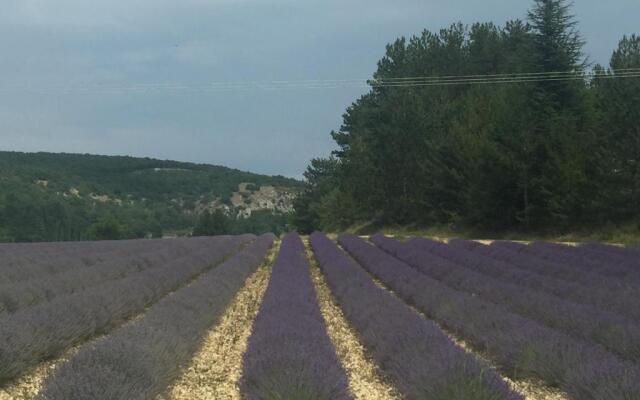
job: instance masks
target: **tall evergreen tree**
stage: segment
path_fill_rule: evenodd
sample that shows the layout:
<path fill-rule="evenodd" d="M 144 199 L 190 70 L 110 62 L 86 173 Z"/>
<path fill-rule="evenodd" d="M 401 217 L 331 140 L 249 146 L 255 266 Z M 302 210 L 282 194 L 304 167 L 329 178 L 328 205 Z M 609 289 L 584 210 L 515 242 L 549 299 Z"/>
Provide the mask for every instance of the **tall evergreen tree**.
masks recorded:
<path fill-rule="evenodd" d="M 599 191 L 601 219 L 611 220 L 635 217 L 640 209 L 640 78 L 616 78 L 617 75 L 627 69 L 640 68 L 640 36 L 623 37 L 611 58 L 608 72 L 600 67 L 596 68 L 594 87 L 597 97 L 597 104 L 600 111 L 599 142 L 599 174 L 596 178 L 601 182 L 607 182 L 608 190 Z"/>
<path fill-rule="evenodd" d="M 536 51 L 536 62 L 541 72 L 563 72 L 582 68 L 585 64 L 582 60 L 584 42 L 577 28 L 578 23 L 571 11 L 572 3 L 566 0 L 535 0 L 533 8 L 528 13 L 528 17 L 534 32 L 534 44 Z"/>
<path fill-rule="evenodd" d="M 307 190 L 296 207 L 298 224 L 310 229 L 340 229 L 362 222 L 409 225 L 455 224 L 493 232 L 502 230 L 561 231 L 585 227 L 608 216 L 615 222 L 638 217 L 640 191 L 639 79 L 612 79 L 618 71 L 640 65 L 640 42 L 635 36 L 624 39 L 612 57 L 610 70 L 597 73 L 607 78 L 588 81 L 582 51 L 583 43 L 568 0 L 535 0 L 527 21 L 510 21 L 502 28 L 489 23 L 475 23 L 469 28 L 457 23 L 438 32 L 425 31 L 408 39 L 401 38 L 388 45 L 375 73 L 372 89 L 347 109 L 340 131 L 331 133 L 339 148 L 330 160 L 314 160 L 307 172 Z M 497 76 L 518 73 L 540 73 L 536 82 L 481 84 L 437 84 L 438 77 Z M 431 77 L 428 85 L 376 85 L 382 81 L 410 77 Z M 569 73 L 572 79 L 558 79 L 558 73 Z"/>
<path fill-rule="evenodd" d="M 229 217 L 220 209 L 216 209 L 213 213 L 207 210 L 202 213 L 198 220 L 193 232 L 193 236 L 212 236 L 229 234 L 231 229 Z"/>
<path fill-rule="evenodd" d="M 586 190 L 584 170 L 587 154 L 592 142 L 589 132 L 590 112 L 585 95 L 585 82 L 580 80 L 564 80 L 551 77 L 534 84 L 530 96 L 531 120 L 522 127 L 527 136 L 523 137 L 523 164 L 520 169 L 523 200 L 523 220 L 528 227 L 533 228 L 553 225 L 563 227 L 577 223 L 582 216 L 581 193 Z M 577 29 L 577 22 L 571 12 L 571 3 L 566 0 L 535 0 L 533 8 L 528 14 L 532 30 L 532 60 L 535 73 L 583 73 L 584 63 L 581 59 L 584 42 Z"/>

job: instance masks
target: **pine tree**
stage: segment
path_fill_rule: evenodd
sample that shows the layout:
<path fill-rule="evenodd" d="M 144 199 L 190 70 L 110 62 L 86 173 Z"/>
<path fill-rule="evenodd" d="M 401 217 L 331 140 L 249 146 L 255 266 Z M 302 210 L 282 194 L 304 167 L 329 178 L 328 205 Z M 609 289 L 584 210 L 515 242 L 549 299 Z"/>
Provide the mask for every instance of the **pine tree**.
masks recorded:
<path fill-rule="evenodd" d="M 210 236 L 223 235 L 231 233 L 231 224 L 228 216 L 220 209 L 216 209 L 213 213 L 207 210 L 203 212 L 199 218 L 193 231 L 193 236 Z"/>
<path fill-rule="evenodd" d="M 533 85 L 528 106 L 532 111 L 532 119 L 523 127 L 529 135 L 522 140 L 527 144 L 521 176 L 524 201 L 523 219 L 528 227 L 556 226 L 561 228 L 576 224 L 582 217 L 584 204 L 581 199 L 588 187 L 584 164 L 588 161 L 588 154 L 593 145 L 591 134 L 592 111 L 586 99 L 585 80 L 548 79 Z M 577 29 L 577 22 L 570 11 L 572 3 L 566 0 L 535 0 L 533 8 L 528 14 L 532 32 L 532 64 L 536 73 L 583 73 L 585 64 L 582 60 L 582 50 L 584 43 Z"/>
<path fill-rule="evenodd" d="M 584 42 L 577 28 L 577 22 L 571 10 L 572 3 L 566 0 L 535 0 L 533 8 L 527 13 L 533 32 L 534 72 L 544 73 L 573 72 L 582 73 L 586 63 L 582 59 Z M 575 94 L 576 82 L 559 81 L 551 80 L 539 83 L 540 93 L 539 103 L 545 107 L 565 107 L 572 104 L 576 98 Z"/>
<path fill-rule="evenodd" d="M 534 6 L 527 14 L 535 35 L 534 43 L 537 54 L 537 62 L 540 72 L 560 72 L 580 69 L 585 65 L 582 61 L 584 41 L 577 29 L 577 22 L 570 12 L 572 3 L 565 0 L 535 0 Z"/>
<path fill-rule="evenodd" d="M 601 117 L 599 129 L 599 174 L 598 181 L 608 189 L 599 191 L 601 200 L 599 204 L 603 215 L 608 219 L 625 219 L 637 217 L 640 209 L 640 79 L 634 78 L 600 79 L 604 78 L 615 78 L 617 71 L 633 68 L 640 68 L 640 36 L 623 37 L 611 58 L 609 72 L 597 66 L 594 85 L 597 96 L 597 102 Z"/>

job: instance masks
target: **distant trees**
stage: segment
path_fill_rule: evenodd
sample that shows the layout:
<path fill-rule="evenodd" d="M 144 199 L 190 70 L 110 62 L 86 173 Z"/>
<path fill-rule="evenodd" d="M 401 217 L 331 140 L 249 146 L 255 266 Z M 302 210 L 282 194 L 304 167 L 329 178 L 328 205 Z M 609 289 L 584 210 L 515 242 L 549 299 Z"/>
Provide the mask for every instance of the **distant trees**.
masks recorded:
<path fill-rule="evenodd" d="M 51 197 L 34 198 L 18 190 L 12 190 L 7 192 L 4 198 L 0 197 L 0 241 L 31 241 L 54 240 L 69 240 L 77 233 L 74 229 L 74 219 L 66 205 L 59 200 Z"/>
<path fill-rule="evenodd" d="M 196 236 L 212 236 L 228 234 L 230 233 L 230 225 L 231 225 L 229 217 L 226 216 L 222 210 L 218 209 L 213 212 L 206 210 L 201 214 L 194 228 L 193 235 Z"/>
<path fill-rule="evenodd" d="M 631 78 L 609 79 L 632 68 L 640 68 L 640 36 L 623 37 L 611 58 L 608 70 L 596 65 L 593 85 L 596 107 L 599 113 L 597 122 L 598 142 L 596 156 L 598 161 L 596 174 L 598 182 L 606 182 L 606 190 L 600 190 L 596 199 L 604 217 L 609 215 L 618 220 L 636 218 L 640 209 L 640 78 Z"/>
<path fill-rule="evenodd" d="M 88 238 L 92 240 L 116 240 L 123 239 L 124 237 L 123 227 L 121 225 L 113 216 L 108 216 L 103 218 L 99 221 L 91 225 L 88 230 Z"/>
<path fill-rule="evenodd" d="M 583 41 L 567 0 L 535 0 L 526 21 L 509 21 L 502 27 L 479 22 L 468 27 L 458 23 L 437 32 L 425 31 L 409 39 L 401 38 L 388 45 L 373 77 L 377 81 L 409 77 L 508 76 L 504 74 L 535 73 L 536 79 L 512 83 L 400 86 L 376 85 L 347 109 L 340 130 L 331 134 L 339 148 L 329 158 L 313 160 L 305 174 L 307 187 L 296 203 L 295 225 L 303 231 L 341 229 L 360 222 L 413 225 L 452 224 L 494 232 L 502 230 L 558 231 L 638 219 L 639 142 L 640 79 L 608 79 L 622 68 L 639 68 L 637 36 L 625 37 L 613 56 L 608 70 L 598 66 L 590 73 L 583 55 Z"/>
<path fill-rule="evenodd" d="M 269 210 L 256 210 L 252 212 L 250 216 L 246 217 L 233 214 L 228 215 L 221 209 L 217 209 L 213 211 L 206 210 L 201 213 L 193 230 L 193 236 L 212 236 L 228 234 L 237 234 L 252 233 L 258 235 L 271 232 L 277 235 L 285 233 L 289 230 L 289 224 L 290 215 Z"/>
<path fill-rule="evenodd" d="M 198 217 L 195 211 L 198 203 L 208 203 L 219 200 L 230 206 L 230 197 L 241 182 L 254 182 L 248 189 L 255 189 L 264 185 L 283 186 L 294 190 L 302 184 L 298 181 L 280 176 L 271 177 L 215 166 L 138 158 L 67 154 L 0 152 L 0 242 L 83 240 L 106 238 L 122 239 L 152 237 L 162 237 L 163 233 L 187 234 L 194 228 Z M 235 233 L 277 231 L 287 230 L 288 216 L 277 213 L 258 213 L 249 220 L 230 218 L 231 230 Z M 91 195 L 98 195 L 107 200 L 97 200 Z M 118 229 L 113 230 L 113 222 L 117 223 Z"/>

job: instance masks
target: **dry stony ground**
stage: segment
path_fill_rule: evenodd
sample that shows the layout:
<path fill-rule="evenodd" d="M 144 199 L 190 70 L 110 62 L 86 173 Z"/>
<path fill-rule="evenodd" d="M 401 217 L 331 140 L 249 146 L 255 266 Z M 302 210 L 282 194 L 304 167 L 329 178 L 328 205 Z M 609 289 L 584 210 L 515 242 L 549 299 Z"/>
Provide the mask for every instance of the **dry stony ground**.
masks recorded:
<path fill-rule="evenodd" d="M 241 400 L 241 395 L 237 384 L 242 368 L 242 358 L 252 326 L 271 274 L 271 266 L 279 247 L 279 242 L 270 252 L 263 266 L 248 278 L 245 285 L 237 294 L 219 321 L 204 338 L 199 350 L 170 388 L 156 400 Z M 316 290 L 319 305 L 330 337 L 347 374 L 350 389 L 356 400 L 398 400 L 402 398 L 379 369 L 360 342 L 333 297 L 306 241 L 311 274 Z M 33 369 L 31 373 L 21 378 L 8 387 L 0 388 L 0 400 L 28 400 L 33 399 L 47 375 L 56 365 L 74 352 L 76 348 L 57 360 L 46 362 Z M 536 382 L 514 382 L 506 380 L 529 400 L 568 400 L 564 394 L 550 389 Z M 449 335 L 453 340 L 467 351 L 473 352 L 464 341 Z M 477 355 L 487 360 L 483 355 Z"/>
<path fill-rule="evenodd" d="M 206 336 L 200 348 L 182 374 L 159 400 L 206 400 L 210 399 L 235 400 L 241 398 L 237 382 L 241 373 L 242 356 L 246 348 L 251 331 L 252 323 L 257 313 L 271 274 L 271 265 L 276 255 L 279 246 L 279 242 L 272 249 L 268 255 L 265 263 L 252 275 L 247 280 L 244 287 L 238 292 L 218 323 Z"/>

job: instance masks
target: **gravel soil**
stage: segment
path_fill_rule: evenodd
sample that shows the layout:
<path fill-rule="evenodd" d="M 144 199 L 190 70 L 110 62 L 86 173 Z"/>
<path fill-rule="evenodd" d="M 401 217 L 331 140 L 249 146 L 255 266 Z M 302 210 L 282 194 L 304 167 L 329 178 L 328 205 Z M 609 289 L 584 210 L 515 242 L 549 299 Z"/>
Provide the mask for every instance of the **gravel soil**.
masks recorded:
<path fill-rule="evenodd" d="M 241 400 L 241 395 L 237 383 L 242 370 L 242 356 L 246 349 L 248 338 L 251 332 L 253 321 L 258 311 L 271 274 L 271 265 L 279 247 L 277 242 L 268 255 L 264 265 L 248 278 L 243 288 L 238 292 L 218 323 L 206 336 L 201 347 L 183 373 L 159 400 Z"/>
<path fill-rule="evenodd" d="M 315 260 L 307 242 L 305 241 L 310 267 L 311 276 L 314 283 L 320 309 L 326 325 L 328 334 L 334 345 L 338 356 L 347 374 L 349 388 L 355 400 L 397 400 L 401 399 L 394 387 L 388 383 L 377 365 L 367 354 L 365 349 L 352 329 L 332 295 L 324 277 Z"/>

